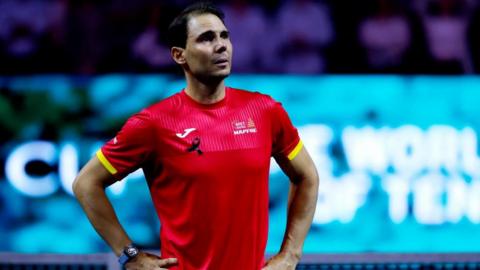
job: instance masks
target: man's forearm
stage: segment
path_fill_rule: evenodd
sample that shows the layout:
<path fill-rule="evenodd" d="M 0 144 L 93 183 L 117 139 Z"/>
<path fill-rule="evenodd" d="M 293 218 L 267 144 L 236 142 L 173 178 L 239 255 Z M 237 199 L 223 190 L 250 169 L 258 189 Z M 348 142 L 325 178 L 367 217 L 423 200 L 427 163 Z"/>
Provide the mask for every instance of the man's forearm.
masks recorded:
<path fill-rule="evenodd" d="M 292 183 L 289 195 L 289 199 L 286 231 L 280 252 L 293 257 L 298 260 L 300 259 L 302 252 L 303 244 L 311 225 L 316 206 L 318 191 L 318 177 L 316 173 L 305 179 Z"/>
<path fill-rule="evenodd" d="M 84 210 L 93 226 L 97 232 L 109 245 L 117 256 L 122 252 L 123 248 L 131 242 L 128 236 L 120 224 L 112 206 L 106 195 L 104 188 L 100 186 L 86 184 L 84 180 L 80 179 L 76 179 L 74 186 L 74 193 Z"/>

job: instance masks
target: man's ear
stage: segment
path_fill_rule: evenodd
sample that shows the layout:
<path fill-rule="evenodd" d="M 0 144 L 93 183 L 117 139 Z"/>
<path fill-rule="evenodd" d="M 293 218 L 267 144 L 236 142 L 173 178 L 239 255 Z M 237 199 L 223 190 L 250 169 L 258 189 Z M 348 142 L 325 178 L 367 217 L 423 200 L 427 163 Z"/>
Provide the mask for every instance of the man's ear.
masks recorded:
<path fill-rule="evenodd" d="M 184 55 L 185 49 L 184 49 L 180 47 L 172 47 L 171 50 L 171 55 L 173 59 L 177 64 L 181 65 L 186 63 L 185 57 Z"/>

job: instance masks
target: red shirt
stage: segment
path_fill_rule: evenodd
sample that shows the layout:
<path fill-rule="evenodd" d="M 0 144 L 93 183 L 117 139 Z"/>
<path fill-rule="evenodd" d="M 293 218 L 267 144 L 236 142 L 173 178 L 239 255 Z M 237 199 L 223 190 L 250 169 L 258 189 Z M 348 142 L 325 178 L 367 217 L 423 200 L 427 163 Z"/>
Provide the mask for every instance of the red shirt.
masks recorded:
<path fill-rule="evenodd" d="M 128 120 L 116 137 L 105 144 L 96 154 L 104 166 L 119 180 L 138 168 L 142 167 L 161 223 L 161 257 L 178 257 L 179 267 L 171 269 L 230 269 L 255 270 L 263 267 L 268 228 L 268 184 L 270 157 L 274 155 L 283 155 L 292 159 L 302 147 L 299 136 L 281 105 L 269 96 L 226 87 L 226 97 L 213 105 L 198 104 L 183 91 L 145 109 Z"/>

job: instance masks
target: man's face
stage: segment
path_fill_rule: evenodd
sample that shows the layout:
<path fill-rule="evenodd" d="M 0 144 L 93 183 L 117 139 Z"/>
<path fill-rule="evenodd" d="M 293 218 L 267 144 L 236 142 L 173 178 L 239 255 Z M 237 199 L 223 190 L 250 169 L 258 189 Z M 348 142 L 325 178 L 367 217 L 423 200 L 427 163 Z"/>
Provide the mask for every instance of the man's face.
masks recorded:
<path fill-rule="evenodd" d="M 212 14 L 203 14 L 190 17 L 188 24 L 188 33 L 185 51 L 186 68 L 188 68 L 194 76 L 201 78 L 217 78 L 222 79 L 230 75 L 232 54 L 232 45 L 229 37 L 229 33 L 222 21 L 216 16 Z"/>

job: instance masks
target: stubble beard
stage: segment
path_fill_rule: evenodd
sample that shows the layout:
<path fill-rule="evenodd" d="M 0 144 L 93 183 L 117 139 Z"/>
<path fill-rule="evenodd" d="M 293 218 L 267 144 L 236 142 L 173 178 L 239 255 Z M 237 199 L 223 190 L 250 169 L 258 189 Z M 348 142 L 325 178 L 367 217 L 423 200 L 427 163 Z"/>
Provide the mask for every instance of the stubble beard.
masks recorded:
<path fill-rule="evenodd" d="M 217 85 L 227 78 L 230 74 L 230 70 L 228 73 L 224 74 L 197 74 L 197 79 L 204 84 L 209 85 Z"/>

